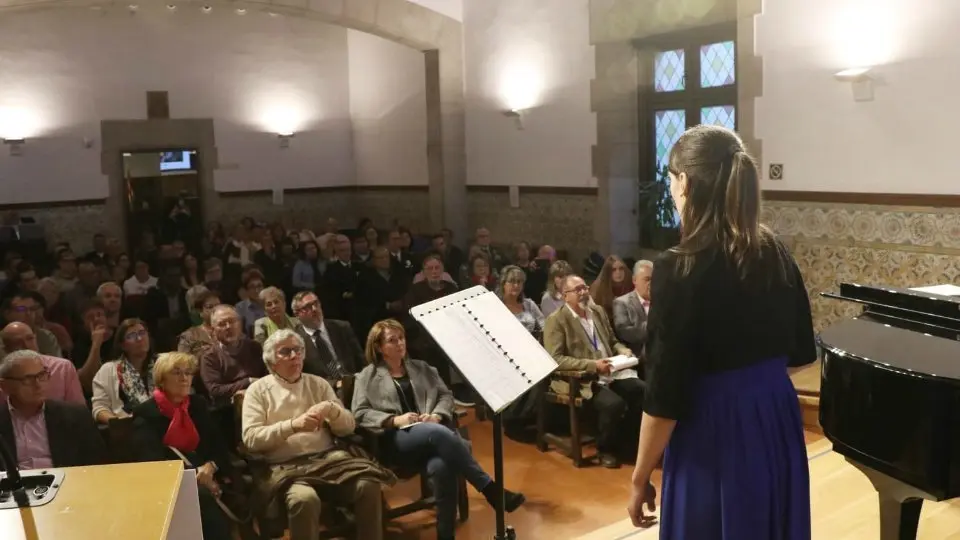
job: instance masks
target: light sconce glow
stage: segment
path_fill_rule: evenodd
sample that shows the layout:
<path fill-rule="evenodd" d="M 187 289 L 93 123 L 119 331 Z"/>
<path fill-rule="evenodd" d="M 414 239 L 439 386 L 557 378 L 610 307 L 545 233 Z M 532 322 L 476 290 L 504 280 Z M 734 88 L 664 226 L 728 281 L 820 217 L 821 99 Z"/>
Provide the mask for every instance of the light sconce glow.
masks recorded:
<path fill-rule="evenodd" d="M 543 78 L 539 72 L 531 66 L 516 66 L 506 69 L 501 76 L 500 90 L 499 94 L 507 108 L 512 111 L 522 111 L 540 104 L 544 88 Z"/>
<path fill-rule="evenodd" d="M 301 114 L 290 106 L 283 107 L 277 106 L 269 108 L 263 116 L 262 123 L 268 131 L 275 133 L 281 137 L 292 137 L 301 125 Z"/>
<path fill-rule="evenodd" d="M 834 76 L 836 80 L 851 84 L 854 100 L 859 102 L 866 101 L 872 101 L 874 97 L 873 79 L 870 74 L 871 68 L 850 68 L 836 73 Z"/>
<path fill-rule="evenodd" d="M 524 123 L 523 118 L 526 111 L 522 110 L 512 109 L 503 112 L 504 116 L 514 119 L 515 125 L 518 130 L 524 130 Z"/>
<path fill-rule="evenodd" d="M 902 2 L 891 0 L 838 0 L 836 6 L 831 8 L 832 23 L 829 27 L 832 34 L 834 65 L 851 66 L 876 66 L 890 63 L 903 56 L 906 42 L 920 38 L 908 32 L 906 18 L 899 12 Z"/>
<path fill-rule="evenodd" d="M 0 108 L 0 139 L 6 140 L 21 141 L 29 137 L 36 136 L 38 128 L 36 120 L 33 116 L 25 110 L 20 108 Z"/>

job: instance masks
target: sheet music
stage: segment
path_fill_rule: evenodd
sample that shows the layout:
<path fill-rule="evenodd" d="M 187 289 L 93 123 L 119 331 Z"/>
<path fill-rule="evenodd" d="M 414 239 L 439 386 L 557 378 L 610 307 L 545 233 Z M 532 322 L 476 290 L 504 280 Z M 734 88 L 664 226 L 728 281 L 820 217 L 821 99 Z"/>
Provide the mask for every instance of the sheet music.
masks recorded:
<path fill-rule="evenodd" d="M 480 395 L 488 406 L 496 412 L 500 411 L 546 377 L 557 368 L 556 362 L 506 307 L 496 295 L 480 285 L 410 309 L 413 317 L 422 324 Z"/>

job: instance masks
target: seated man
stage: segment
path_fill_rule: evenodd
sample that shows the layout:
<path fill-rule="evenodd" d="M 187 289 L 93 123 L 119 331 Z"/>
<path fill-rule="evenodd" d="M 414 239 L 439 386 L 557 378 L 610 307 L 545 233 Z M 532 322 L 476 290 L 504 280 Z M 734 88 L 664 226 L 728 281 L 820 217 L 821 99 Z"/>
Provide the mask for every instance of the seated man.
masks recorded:
<path fill-rule="evenodd" d="M 62 351 L 55 335 L 48 330 L 40 326 L 41 317 L 43 308 L 35 299 L 35 292 L 19 291 L 4 303 L 4 316 L 7 322 L 17 322 L 29 325 L 36 340 L 37 348 L 44 355 L 55 357 L 63 357 Z M 8 349 L 4 352 L 14 352 Z"/>
<path fill-rule="evenodd" d="M 8 397 L 6 406 L 0 406 L 0 438 L 7 442 L 20 469 L 42 469 L 54 467 L 69 467 L 103 464 L 106 460 L 106 450 L 104 442 L 86 406 L 72 403 L 46 399 L 46 388 L 50 375 L 38 354 L 27 349 L 7 354 L 0 363 L 0 387 Z"/>
<path fill-rule="evenodd" d="M 291 309 L 300 322 L 296 330 L 305 342 L 304 372 L 322 377 L 336 388 L 340 388 L 342 377 L 355 374 L 364 366 L 363 353 L 352 329 L 348 322 L 324 318 L 323 310 L 317 295 L 309 291 L 303 291 L 296 294 L 291 303 Z"/>
<path fill-rule="evenodd" d="M 70 402 L 86 406 L 86 402 L 77 372 L 72 362 L 62 358 L 38 354 L 37 339 L 31 327 L 21 322 L 12 322 L 0 331 L 0 336 L 4 349 L 8 353 L 19 351 L 33 351 L 41 361 L 49 377 L 46 387 L 46 397 L 51 400 Z M 6 396 L 0 388 L 0 400 L 6 400 Z"/>
<path fill-rule="evenodd" d="M 610 359 L 617 355 L 635 356 L 632 351 L 618 341 L 603 308 L 591 303 L 588 288 L 583 279 L 571 274 L 564 279 L 561 290 L 565 305 L 547 318 L 544 331 L 544 347 L 559 364 L 558 370 L 585 371 L 600 374 L 600 382 L 581 390 L 582 397 L 590 399 L 598 415 L 598 451 L 601 465 L 610 468 L 619 468 L 618 454 L 627 455 L 637 440 L 645 386 L 633 368 L 612 372 Z M 558 392 L 569 391 L 555 380 L 551 386 Z"/>
<path fill-rule="evenodd" d="M 335 447 L 333 437 L 351 434 L 355 428 L 355 418 L 340 402 L 330 384 L 320 377 L 303 373 L 304 341 L 295 331 L 284 329 L 276 332 L 265 341 L 263 358 L 271 373 L 253 383 L 244 395 L 242 414 L 242 441 L 248 451 L 261 455 L 271 466 L 270 476 L 258 484 L 261 502 L 266 503 L 282 497 L 285 502 L 292 540 L 313 540 L 319 537 L 321 500 L 353 505 L 356 523 L 356 538 L 364 540 L 381 540 L 383 536 L 381 484 L 392 485 L 396 480 L 393 474 L 372 461 L 351 456 L 348 452 Z"/>
<path fill-rule="evenodd" d="M 641 260 L 634 265 L 633 276 L 634 291 L 614 299 L 613 305 L 614 329 L 616 334 L 631 350 L 636 352 L 641 359 L 643 358 L 647 339 L 647 317 L 650 307 L 650 289 L 653 267 L 653 262 L 646 260 Z"/>
<path fill-rule="evenodd" d="M 262 359 L 262 350 L 259 344 L 243 334 L 241 319 L 234 307 L 226 305 L 221 305 L 216 307 L 211 315 L 211 323 L 217 343 L 205 351 L 200 362 L 201 379 L 212 401 L 221 404 L 227 403 L 235 394 L 242 393 L 257 379 L 266 375 L 267 371 Z"/>

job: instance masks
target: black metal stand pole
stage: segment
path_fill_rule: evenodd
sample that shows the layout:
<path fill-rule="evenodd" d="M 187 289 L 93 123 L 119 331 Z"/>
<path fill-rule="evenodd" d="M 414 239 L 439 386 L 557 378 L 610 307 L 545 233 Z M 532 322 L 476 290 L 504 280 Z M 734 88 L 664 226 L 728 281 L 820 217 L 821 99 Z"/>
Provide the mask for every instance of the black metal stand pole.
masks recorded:
<path fill-rule="evenodd" d="M 516 535 L 514 529 L 505 525 L 504 497 L 503 444 L 502 423 L 500 413 L 495 413 L 493 419 L 494 470 L 494 482 L 497 487 L 496 502 L 496 532 L 494 540 L 516 540 Z"/>

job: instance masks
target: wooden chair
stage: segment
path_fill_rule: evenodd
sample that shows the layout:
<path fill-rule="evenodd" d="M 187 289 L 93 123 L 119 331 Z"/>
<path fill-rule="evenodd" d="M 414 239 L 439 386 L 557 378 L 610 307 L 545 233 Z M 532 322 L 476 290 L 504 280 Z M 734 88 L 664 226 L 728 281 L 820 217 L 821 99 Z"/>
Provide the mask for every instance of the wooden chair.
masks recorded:
<path fill-rule="evenodd" d="M 390 467 L 398 478 L 403 481 L 418 478 L 420 485 L 420 498 L 408 504 L 394 508 L 388 507 L 384 515 L 384 520 L 391 520 L 426 509 L 434 508 L 436 504 L 428 478 L 424 470 L 416 470 L 397 467 Z M 364 446 L 368 451 L 379 459 L 383 456 L 379 435 L 369 430 L 358 427 L 357 432 L 364 440 Z M 469 503 L 465 478 L 461 476 L 458 480 L 458 515 L 461 522 L 465 522 L 469 517 Z M 355 380 L 353 375 L 343 378 L 342 391 L 348 407 L 352 402 Z M 467 412 L 458 410 L 452 420 L 452 428 L 458 431 L 461 437 L 469 441 L 469 434 L 465 427 L 460 426 L 460 419 L 465 416 Z"/>
<path fill-rule="evenodd" d="M 588 400 L 580 396 L 581 384 L 596 380 L 597 374 L 581 371 L 556 371 L 541 384 L 546 385 L 543 399 L 538 407 L 537 430 L 537 448 L 542 452 L 546 452 L 552 444 L 563 454 L 571 459 L 577 468 L 582 467 L 585 461 L 597 458 L 596 452 L 589 456 L 584 456 L 584 446 L 596 445 L 595 437 L 585 434 L 582 420 L 585 413 L 592 412 Z M 547 421 L 548 407 L 553 404 L 565 406 L 568 412 L 570 432 L 569 437 L 547 432 Z M 570 391 L 566 394 L 556 392 L 549 386 L 551 381 L 562 381 L 568 383 Z"/>

